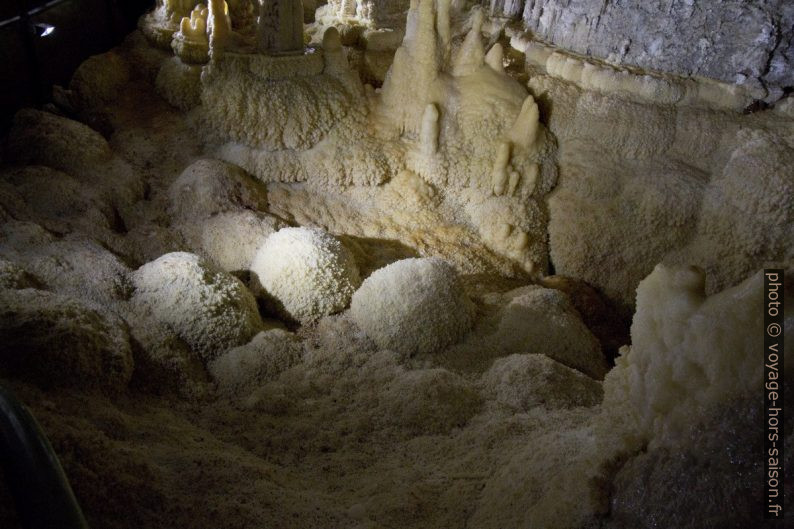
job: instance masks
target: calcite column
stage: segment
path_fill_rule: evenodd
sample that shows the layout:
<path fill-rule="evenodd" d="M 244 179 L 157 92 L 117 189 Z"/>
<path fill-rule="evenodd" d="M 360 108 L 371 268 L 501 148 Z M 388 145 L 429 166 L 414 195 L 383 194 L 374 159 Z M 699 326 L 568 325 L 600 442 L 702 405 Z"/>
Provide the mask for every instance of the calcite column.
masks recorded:
<path fill-rule="evenodd" d="M 260 8 L 258 27 L 258 47 L 260 52 L 270 55 L 300 53 L 304 51 L 303 28 L 303 9 L 301 0 L 262 0 Z"/>

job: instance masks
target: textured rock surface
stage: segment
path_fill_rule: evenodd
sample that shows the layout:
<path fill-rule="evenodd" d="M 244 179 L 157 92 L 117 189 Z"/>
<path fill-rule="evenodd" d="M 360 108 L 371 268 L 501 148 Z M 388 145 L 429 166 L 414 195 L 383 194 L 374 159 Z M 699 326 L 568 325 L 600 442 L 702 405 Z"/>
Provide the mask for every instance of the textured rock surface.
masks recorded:
<path fill-rule="evenodd" d="M 165 255 L 139 268 L 133 275 L 135 292 L 131 300 L 133 307 L 141 316 L 150 317 L 172 329 L 201 358 L 208 361 L 232 347 L 245 343 L 259 331 L 263 325 L 253 296 L 239 280 L 211 266 L 195 255 L 182 252 L 178 252 Z"/>
<path fill-rule="evenodd" d="M 406 354 L 433 352 L 458 340 L 469 330 L 473 321 L 474 307 L 462 288 L 454 268 L 443 260 L 436 258 L 417 259 L 413 258 L 395 262 L 373 273 L 353 296 L 350 310 L 354 320 L 380 347 Z"/>
<path fill-rule="evenodd" d="M 169 210 L 173 218 L 174 226 L 194 253 L 199 254 L 224 271 L 237 272 L 247 270 L 257 250 L 268 236 L 284 226 L 283 222 L 264 212 L 267 207 L 267 197 L 265 187 L 236 166 L 219 160 L 203 159 L 193 163 L 183 171 L 169 189 Z"/>
<path fill-rule="evenodd" d="M 19 290 L 0 290 L 0 356 L 0 365 L 5 376 L 15 376 L 48 387 L 60 386 L 104 389 L 114 391 L 122 390 L 130 380 L 133 364 L 127 328 L 120 319 L 78 299 L 35 289 L 26 288 Z"/>
<path fill-rule="evenodd" d="M 244 271 L 248 269 L 259 247 L 268 237 L 283 227 L 284 223 L 269 215 L 248 210 L 226 212 L 215 215 L 193 226 L 193 230 L 183 228 L 183 232 L 188 240 L 194 242 L 197 251 L 208 258 L 212 262 L 225 271 L 234 272 Z"/>
<path fill-rule="evenodd" d="M 379 407 L 379 411 L 385 422 L 399 424 L 417 434 L 436 434 L 448 432 L 456 427 L 462 427 L 477 412 L 482 400 L 475 388 L 461 377 L 444 369 L 425 369 L 400 372 L 385 390 Z"/>
<path fill-rule="evenodd" d="M 0 289 L 20 289 L 29 288 L 34 286 L 34 281 L 25 270 L 13 262 L 0 258 Z"/>
<path fill-rule="evenodd" d="M 764 478 L 764 460 L 755 454 L 764 453 L 763 437 L 759 435 L 757 425 L 765 422 L 762 393 L 758 392 L 742 396 L 709 411 L 703 420 L 694 422 L 685 433 L 686 442 L 676 447 L 651 450 L 627 462 L 619 471 L 614 480 L 615 492 L 611 500 L 611 510 L 603 529 L 649 529 L 653 527 L 675 527 L 680 529 L 769 527 L 784 526 L 771 520 L 761 525 L 766 498 L 756 483 Z M 779 464 L 787 469 L 794 463 L 794 436 L 790 433 L 777 444 L 786 452 Z M 792 417 L 788 413 L 783 420 L 782 429 L 792 433 Z M 792 388 L 789 384 L 785 391 L 785 406 L 789 407 L 794 399 L 789 397 Z M 782 503 L 787 512 L 792 506 L 792 496 L 788 493 Z M 708 522 L 693 519 L 688 513 L 698 511 Z"/>
<path fill-rule="evenodd" d="M 635 448 L 649 441 L 652 446 L 667 446 L 680 442 L 693 418 L 703 415 L 703 411 L 737 396 L 761 390 L 764 366 L 760 359 L 757 337 L 763 335 L 763 272 L 758 272 L 740 284 L 709 297 L 705 297 L 703 272 L 696 269 L 659 266 L 637 288 L 637 309 L 631 329 L 632 345 L 625 348 L 604 382 L 605 429 L 621 429 L 626 443 Z M 781 361 L 788 371 L 779 375 L 790 374 L 793 347 L 787 344 L 786 349 L 780 352 Z M 794 317 L 789 315 L 783 324 L 787 331 L 794 328 Z M 788 285 L 786 303 L 791 300 L 791 285 Z"/>
<path fill-rule="evenodd" d="M 79 122 L 46 112 L 30 109 L 22 109 L 15 115 L 12 128 L 7 137 L 5 155 L 8 161 L 23 164 L 47 166 L 64 172 L 72 176 L 82 184 L 94 186 L 94 194 L 106 197 L 123 217 L 135 201 L 143 196 L 143 184 L 128 164 L 114 154 L 107 142 L 98 132 Z"/>
<path fill-rule="evenodd" d="M 303 355 L 303 349 L 300 341 L 293 334 L 281 329 L 272 329 L 258 333 L 249 343 L 233 348 L 210 363 L 209 370 L 222 392 L 243 397 L 265 384 L 274 380 L 284 371 L 300 362 Z"/>
<path fill-rule="evenodd" d="M 529 80 L 534 96 L 549 103 L 543 110 L 547 124 L 559 143 L 559 181 L 548 202 L 550 219 L 548 229 L 551 258 L 557 273 L 583 279 L 626 306 L 633 307 L 636 285 L 660 262 L 698 265 L 707 272 L 706 287 L 709 295 L 737 283 L 768 262 L 783 262 L 793 259 L 794 233 L 786 227 L 794 220 L 794 209 L 789 199 L 794 181 L 794 152 L 790 139 L 791 124 L 768 113 L 740 114 L 682 107 L 676 108 L 627 100 L 622 93 L 603 94 L 587 91 L 541 74 Z"/>
<path fill-rule="evenodd" d="M 521 16 L 527 28 L 537 36 L 565 49 L 615 62 L 684 75 L 698 75 L 727 81 L 769 87 L 769 100 L 779 99 L 783 88 L 794 85 L 794 4 L 786 0 L 765 0 L 753 2 L 734 0 L 715 2 L 708 0 L 621 0 L 614 1 L 592 0 L 490 0 L 491 11 L 513 17 Z"/>
<path fill-rule="evenodd" d="M 496 332 L 491 337 L 505 352 L 514 354 L 529 353 L 543 354 L 571 368 L 576 369 L 594 378 L 601 379 L 608 369 L 598 341 L 587 328 L 566 295 L 557 290 L 529 286 L 513 290 L 504 294 L 501 300 L 504 305 L 497 315 L 498 321 Z"/>
<path fill-rule="evenodd" d="M 521 355 L 517 354 L 495 360 L 493 366 L 481 377 L 485 395 L 494 397 L 496 401 L 519 410 L 527 410 L 535 406 L 545 406 L 551 408 L 567 408 L 579 406 L 592 406 L 599 403 L 603 395 L 601 384 L 586 376 L 544 355 L 536 354 Z"/>
<path fill-rule="evenodd" d="M 336 30 L 307 27 L 315 53 L 274 59 L 239 50 L 213 55 L 206 81 L 133 34 L 120 49 L 85 64 L 64 100 L 109 140 L 76 122 L 31 110 L 18 116 L 0 175 L 0 285 L 0 314 L 9 307 L 36 320 L 35 331 L 13 334 L 44 352 L 16 371 L 3 355 L 0 374 L 43 423 L 92 527 L 138 529 L 274 527 L 342 529 L 541 528 L 734 527 L 744 520 L 723 506 L 761 505 L 744 485 L 761 482 L 750 436 L 759 416 L 733 401 L 733 392 L 747 390 L 757 372 L 757 357 L 758 279 L 705 299 L 772 262 L 791 260 L 792 104 L 750 108 L 737 86 L 620 69 L 530 42 L 529 36 L 487 19 L 464 0 L 412 0 L 406 35 L 374 31 L 359 7 L 400 8 L 404 2 L 338 0 L 337 7 L 357 11 Z M 436 307 L 438 282 L 409 281 L 410 295 L 370 292 L 381 327 L 399 347 L 460 317 L 452 345 L 414 356 L 379 346 L 346 310 L 285 332 L 245 323 L 256 309 L 241 283 L 206 262 L 241 271 L 260 239 L 279 224 L 325 227 L 350 249 L 363 277 L 406 257 L 444 257 L 461 274 L 444 306 Z M 597 316 L 609 309 L 581 281 L 630 306 L 637 285 L 661 260 L 697 264 L 706 269 L 706 291 L 653 275 L 643 282 L 632 345 L 603 384 L 567 366 L 605 368 L 596 335 L 605 350 L 629 342 Z M 382 52 L 388 59 L 399 45 L 386 85 L 378 92 L 353 83 L 344 55 Z M 131 382 L 90 366 L 109 349 L 133 353 Z M 148 307 L 124 288 L 128 270 L 148 261 Z M 228 0 L 237 45 L 246 46 L 245 13 L 255 0 Z M 178 249 L 200 254 L 169 269 L 149 262 Z M 723 414 L 694 431 L 680 431 L 710 412 L 698 403 L 711 403 Z M 162 0 L 159 11 L 189 12 L 197 0 Z M 150 38 L 169 41 L 177 22 L 161 18 Z M 204 358 L 196 347 L 201 332 L 219 344 Z M 8 527 L 9 503 L 0 482 L 0 527 Z M 128 176 L 144 184 L 145 193 L 122 196 Z M 124 388 L 119 394 L 96 395 L 91 384 Z M 679 441 L 676 447 L 645 446 L 649 437 Z M 258 185 L 234 166 L 205 160 L 222 157 L 264 182 Z M 112 211 L 138 199 L 121 223 Z M 533 281 L 551 269 L 574 279 L 554 277 Z M 604 3 L 606 11 L 638 2 Z M 84 298 L 108 300 L 100 310 Z M 48 376 L 64 383 L 43 389 Z M 86 364 L 62 365 L 60 355 Z M 516 12 L 521 1 L 500 4 Z"/>
<path fill-rule="evenodd" d="M 248 209 L 256 211 L 265 209 L 267 202 L 265 188 L 238 167 L 218 160 L 204 159 L 195 162 L 185 169 L 176 181 L 170 186 L 169 193 L 171 214 L 177 219 L 187 222 L 192 222 L 222 212 L 235 210 Z"/>
<path fill-rule="evenodd" d="M 337 238 L 321 229 L 300 227 L 282 229 L 268 237 L 258 249 L 250 266 L 252 281 L 258 294 L 262 295 L 272 312 L 293 321 L 310 323 L 322 317 L 345 309 L 360 281 L 358 269 L 351 253 Z"/>

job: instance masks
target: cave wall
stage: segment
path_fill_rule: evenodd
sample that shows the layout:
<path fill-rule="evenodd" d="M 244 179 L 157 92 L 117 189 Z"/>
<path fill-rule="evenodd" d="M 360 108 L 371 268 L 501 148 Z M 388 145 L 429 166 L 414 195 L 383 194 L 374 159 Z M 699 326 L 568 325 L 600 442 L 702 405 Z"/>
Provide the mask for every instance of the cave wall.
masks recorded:
<path fill-rule="evenodd" d="M 726 0 L 718 2 L 705 0 L 488 0 L 491 14 L 523 19 L 525 27 L 537 37 L 569 50 L 621 64 L 685 75 L 697 75 L 750 86 L 758 89 L 768 102 L 779 99 L 787 87 L 794 87 L 794 3 L 787 0 Z"/>

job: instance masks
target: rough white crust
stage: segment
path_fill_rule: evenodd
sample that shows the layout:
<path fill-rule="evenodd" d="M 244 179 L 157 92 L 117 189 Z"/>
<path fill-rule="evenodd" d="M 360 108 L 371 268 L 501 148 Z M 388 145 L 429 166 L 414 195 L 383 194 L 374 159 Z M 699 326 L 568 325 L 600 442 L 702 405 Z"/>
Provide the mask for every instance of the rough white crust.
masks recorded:
<path fill-rule="evenodd" d="M 340 311 L 347 307 L 354 292 L 360 281 L 358 269 L 351 252 L 335 237 L 319 228 L 282 228 L 267 238 L 254 257 L 250 267 L 255 288 L 273 310 L 281 316 L 305 324 L 316 320 L 323 316 Z"/>
<path fill-rule="evenodd" d="M 133 282 L 136 289 L 131 301 L 135 310 L 168 326 L 191 347 L 193 351 L 206 361 L 214 358 L 228 349 L 249 341 L 263 326 L 254 297 L 239 280 L 211 266 L 196 255 L 183 252 L 168 253 L 143 266 L 133 273 Z"/>
<path fill-rule="evenodd" d="M 451 265 L 439 258 L 412 258 L 398 261 L 378 270 L 365 280 L 360 289 L 354 294 L 351 309 L 353 319 L 379 347 L 409 354 L 432 352 L 458 341 L 471 327 L 474 314 L 474 306 L 462 289 L 456 271 Z"/>
<path fill-rule="evenodd" d="M 637 291 L 637 309 L 631 329 L 632 345 L 623 349 L 615 367 L 605 379 L 604 428 L 615 429 L 618 424 L 623 424 L 624 439 L 629 445 L 649 443 L 656 446 L 677 443 L 694 417 L 703 416 L 704 411 L 738 396 L 759 390 L 763 379 L 764 364 L 758 338 L 763 335 L 763 272 L 758 272 L 739 285 L 709 297 L 705 296 L 703 272 L 695 268 L 659 266 L 641 283 Z M 780 351 L 784 365 L 790 368 L 792 347 Z M 788 316 L 785 323 L 786 331 L 794 327 L 794 317 Z"/>

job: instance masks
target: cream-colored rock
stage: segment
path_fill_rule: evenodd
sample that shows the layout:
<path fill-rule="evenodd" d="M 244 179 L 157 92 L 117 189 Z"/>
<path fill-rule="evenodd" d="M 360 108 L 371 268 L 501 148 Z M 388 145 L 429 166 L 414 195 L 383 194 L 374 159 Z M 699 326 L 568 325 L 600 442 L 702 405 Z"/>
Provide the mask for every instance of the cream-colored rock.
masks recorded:
<path fill-rule="evenodd" d="M 398 261 L 378 270 L 367 278 L 353 296 L 351 311 L 353 319 L 378 346 L 405 354 L 426 353 L 436 351 L 461 339 L 471 326 L 474 314 L 474 306 L 463 290 L 455 270 L 451 265 L 438 258 L 413 258 Z"/>
<path fill-rule="evenodd" d="M 185 169 L 169 189 L 171 215 L 180 222 L 193 223 L 201 219 L 223 212 L 245 209 L 260 211 L 267 209 L 266 192 L 264 188 L 238 167 L 219 160 L 203 159 L 195 162 Z"/>
<path fill-rule="evenodd" d="M 254 297 L 239 280 L 211 266 L 195 255 L 182 252 L 176 252 L 165 255 L 139 268 L 132 276 L 135 289 L 131 302 L 134 310 L 146 317 L 150 317 L 172 329 L 203 361 L 210 361 L 231 347 L 247 343 L 263 326 Z"/>
<path fill-rule="evenodd" d="M 623 441 L 633 448 L 647 442 L 654 446 L 679 443 L 684 428 L 708 409 L 732 398 L 761 388 L 764 366 L 759 336 L 763 336 L 764 309 L 763 304 L 763 270 L 738 285 L 706 298 L 704 288 L 704 274 L 699 269 L 659 266 L 639 285 L 637 293 L 637 309 L 632 326 L 632 344 L 624 350 L 604 382 L 605 391 L 603 429 L 621 429 Z M 776 358 L 791 371 L 793 347 L 778 351 Z M 786 332 L 794 328 L 794 317 L 788 316 L 785 321 Z M 783 280 L 779 277 L 778 296 L 783 297 Z M 788 303 L 791 297 L 789 291 L 785 297 Z"/>
<path fill-rule="evenodd" d="M 669 260 L 680 263 L 693 262 L 707 271 L 707 293 L 713 293 L 740 282 L 753 271 L 769 262 L 794 262 L 794 231 L 790 229 L 794 222 L 794 206 L 791 199 L 794 194 L 794 144 L 770 132 L 757 130 L 741 130 L 736 137 L 736 144 L 722 170 L 715 174 L 704 191 L 695 235 L 683 249 L 673 252 Z"/>
<path fill-rule="evenodd" d="M 616 451 L 605 450 L 596 443 L 593 426 L 588 422 L 592 413 L 583 408 L 544 413 L 537 410 L 535 420 L 544 422 L 544 427 L 534 430 L 527 439 L 504 460 L 487 480 L 478 496 L 477 505 L 470 522 L 478 527 L 490 528 L 509 527 L 553 527 L 568 529 L 583 527 L 591 520 L 607 512 L 609 505 L 608 496 L 603 489 L 602 462 L 617 455 Z"/>
<path fill-rule="evenodd" d="M 210 64 L 202 76 L 202 118 L 209 128 L 212 135 L 226 141 L 242 143 L 251 148 L 273 151 L 286 149 L 305 150 L 317 145 L 334 128 L 343 124 L 349 115 L 359 113 L 360 98 L 346 87 L 347 78 L 341 79 L 330 73 L 322 73 L 325 65 L 319 52 L 311 54 L 292 56 L 271 56 L 227 53 L 221 59 Z"/>
<path fill-rule="evenodd" d="M 293 334 L 281 329 L 272 329 L 258 333 L 249 343 L 233 348 L 210 363 L 209 370 L 223 393 L 245 397 L 260 386 L 275 379 L 283 372 L 301 361 L 303 354 L 302 344 Z"/>
<path fill-rule="evenodd" d="M 360 282 L 358 269 L 351 253 L 338 239 L 320 228 L 284 228 L 269 236 L 258 249 L 250 265 L 251 279 L 257 290 L 273 312 L 287 319 L 304 323 L 310 323 L 326 315 L 341 311 L 347 307 L 354 292 Z"/>
<path fill-rule="evenodd" d="M 565 294 L 559 291 L 535 286 L 517 288 L 502 295 L 500 302 L 504 304 L 497 316 L 497 330 L 491 336 L 502 350 L 510 354 L 519 354 L 532 353 L 545 355 L 569 367 L 580 371 L 593 378 L 601 379 L 607 371 L 607 366 L 598 341 L 587 328 Z"/>
<path fill-rule="evenodd" d="M 209 40 L 207 22 L 209 11 L 206 5 L 202 4 L 198 4 L 190 13 L 190 17 L 183 17 L 180 22 L 179 28 L 173 35 L 171 46 L 175 53 L 181 60 L 187 64 L 201 64 L 206 63 L 209 59 Z"/>
<path fill-rule="evenodd" d="M 559 183 L 548 200 L 550 253 L 557 272 L 584 279 L 627 308 L 633 307 L 635 287 L 660 262 L 698 265 L 707 271 L 707 293 L 713 293 L 736 283 L 766 262 L 791 260 L 790 230 L 784 229 L 793 212 L 785 197 L 790 186 L 792 150 L 786 138 L 786 122 L 767 121 L 772 114 L 741 115 L 704 109 L 662 107 L 625 99 L 622 95 L 586 92 L 541 75 L 530 80 L 533 95 L 555 101 L 547 123 L 559 142 Z M 772 208 L 763 201 L 774 201 Z"/>
<path fill-rule="evenodd" d="M 406 157 L 407 167 L 432 184 L 442 189 L 469 212 L 467 223 L 492 250 L 511 259 L 527 272 L 546 270 L 547 260 L 545 209 L 540 198 L 548 192 L 556 179 L 555 165 L 546 162 L 551 146 L 539 124 L 538 112 L 525 88 L 502 69 L 494 66 L 499 62 L 499 48 L 495 49 L 487 64 L 482 32 L 483 12 L 476 9 L 470 16 L 471 26 L 462 44 L 451 54 L 445 28 L 449 26 L 447 3 L 424 0 L 411 4 L 403 45 L 395 53 L 394 60 L 373 109 L 374 118 L 384 135 L 401 138 L 409 147 Z M 493 218 L 487 213 L 480 213 L 481 205 L 493 194 L 504 195 L 509 206 L 499 208 L 506 224 L 522 227 L 514 240 L 492 234 Z"/>
<path fill-rule="evenodd" d="M 603 391 L 600 383 L 544 355 L 538 354 L 516 355 L 496 359 L 493 365 L 482 377 L 483 394 L 494 399 L 500 403 L 521 411 L 525 411 L 536 406 L 544 406 L 550 408 L 570 408 L 578 406 L 593 406 L 599 403 L 603 396 Z"/>
<path fill-rule="evenodd" d="M 206 159 L 197 161 L 185 169 L 169 190 L 171 214 L 174 218 L 176 228 L 192 251 L 209 259 L 213 264 L 226 271 L 240 271 L 247 270 L 258 248 L 267 237 L 284 226 L 283 222 L 263 211 L 267 209 L 267 197 L 265 188 L 236 166 L 217 160 Z"/>
<path fill-rule="evenodd" d="M 262 243 L 271 235 L 286 225 L 275 217 L 246 210 L 219 213 L 199 223 L 192 237 L 188 234 L 190 226 L 186 226 L 182 229 L 188 240 L 195 240 L 194 248 L 222 270 L 229 272 L 237 272 L 247 270 Z"/>

